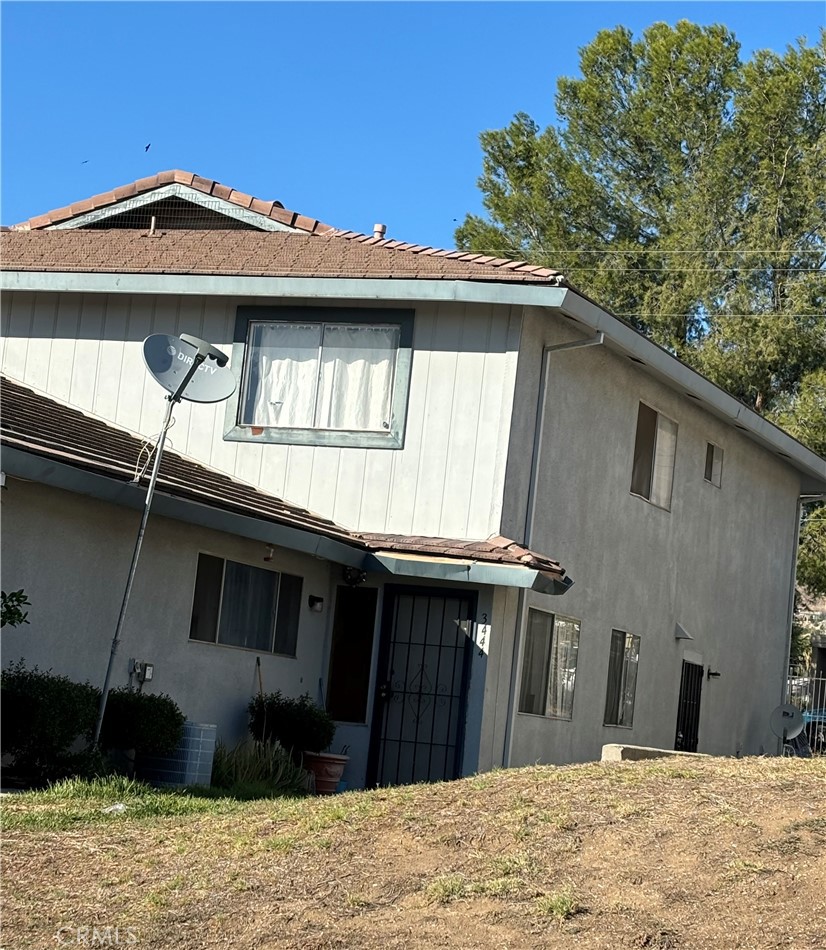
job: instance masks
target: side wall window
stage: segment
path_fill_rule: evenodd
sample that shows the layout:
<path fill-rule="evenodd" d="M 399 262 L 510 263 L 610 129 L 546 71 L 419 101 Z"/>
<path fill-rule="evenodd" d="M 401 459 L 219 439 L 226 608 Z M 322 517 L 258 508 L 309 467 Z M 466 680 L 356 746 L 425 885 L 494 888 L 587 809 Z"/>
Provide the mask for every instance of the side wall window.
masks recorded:
<path fill-rule="evenodd" d="M 302 583 L 302 578 L 231 561 L 205 554 L 199 554 L 189 639 L 292 656 L 296 654 Z"/>
<path fill-rule="evenodd" d="M 722 448 L 712 443 L 707 443 L 707 447 L 704 474 L 704 479 L 717 487 L 721 487 L 723 452 Z"/>
<path fill-rule="evenodd" d="M 640 637 L 620 630 L 612 630 L 604 721 L 604 725 L 617 725 L 631 727 L 633 723 L 634 708 L 640 645 Z"/>
<path fill-rule="evenodd" d="M 238 307 L 231 365 L 239 381 L 238 390 L 227 403 L 226 439 L 321 445 L 398 448 L 403 445 L 412 350 L 413 311 L 408 310 L 299 307 Z"/>
<path fill-rule="evenodd" d="M 572 715 L 580 626 L 578 621 L 556 616 L 540 610 L 529 609 L 525 638 L 519 708 L 519 712 L 556 718 L 571 719 Z"/>
<path fill-rule="evenodd" d="M 639 406 L 632 473 L 631 492 L 648 500 L 653 504 L 666 509 L 670 509 L 677 438 L 677 424 L 641 402 Z"/>

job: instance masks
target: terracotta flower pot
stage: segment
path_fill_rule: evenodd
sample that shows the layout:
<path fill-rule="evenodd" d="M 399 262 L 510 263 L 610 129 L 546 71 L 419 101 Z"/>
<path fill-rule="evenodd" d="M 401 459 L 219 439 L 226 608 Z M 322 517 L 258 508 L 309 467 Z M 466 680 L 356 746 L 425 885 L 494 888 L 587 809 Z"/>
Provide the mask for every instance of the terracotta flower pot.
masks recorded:
<path fill-rule="evenodd" d="M 336 791 L 346 765 L 349 760 L 349 756 L 330 753 L 319 753 L 303 752 L 303 759 L 304 768 L 313 774 L 315 781 L 315 789 L 317 794 L 332 794 Z"/>

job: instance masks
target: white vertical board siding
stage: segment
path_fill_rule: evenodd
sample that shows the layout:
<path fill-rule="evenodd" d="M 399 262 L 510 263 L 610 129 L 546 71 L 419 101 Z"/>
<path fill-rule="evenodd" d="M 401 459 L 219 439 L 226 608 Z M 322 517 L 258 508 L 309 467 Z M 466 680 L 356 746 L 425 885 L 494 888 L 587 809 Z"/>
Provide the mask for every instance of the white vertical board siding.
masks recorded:
<path fill-rule="evenodd" d="M 498 532 L 513 395 L 521 311 L 499 306 L 425 302 L 415 308 L 413 354 L 404 447 L 400 450 L 298 446 L 224 441 L 224 406 L 184 403 L 176 407 L 169 436 L 172 449 L 358 530 L 481 539 Z M 6 374 L 149 438 L 158 433 L 164 411 L 164 392 L 144 369 L 141 346 L 148 334 L 192 332 L 230 353 L 238 304 L 284 302 L 225 298 L 8 293 L 4 298 L 3 327 L 7 335 L 2 362 Z"/>

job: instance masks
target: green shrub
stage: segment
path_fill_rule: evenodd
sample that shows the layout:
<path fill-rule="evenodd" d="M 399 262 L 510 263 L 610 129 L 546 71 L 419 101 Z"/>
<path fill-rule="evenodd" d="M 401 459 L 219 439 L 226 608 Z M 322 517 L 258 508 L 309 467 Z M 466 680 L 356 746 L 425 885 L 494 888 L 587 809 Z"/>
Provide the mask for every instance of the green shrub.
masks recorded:
<path fill-rule="evenodd" d="M 276 742 L 261 742 L 248 737 L 230 750 L 221 741 L 217 744 L 213 761 L 211 786 L 224 790 L 232 796 L 243 799 L 253 798 L 294 796 L 305 794 L 307 789 L 307 774 L 295 764 L 288 753 Z"/>
<path fill-rule="evenodd" d="M 103 721 L 100 740 L 103 747 L 109 749 L 134 749 L 138 754 L 157 755 L 167 755 L 174 751 L 181 741 L 185 718 L 179 707 L 167 694 L 148 694 L 122 687 L 110 690 Z"/>
<path fill-rule="evenodd" d="M 0 627 L 8 625 L 13 627 L 30 623 L 27 619 L 28 611 L 24 611 L 22 608 L 31 604 L 24 590 L 21 589 L 7 593 L 4 591 L 0 592 Z"/>
<path fill-rule="evenodd" d="M 308 694 L 295 698 L 288 698 L 277 692 L 256 695 L 249 703 L 249 728 L 252 735 L 259 742 L 276 741 L 292 754 L 294 761 L 299 761 L 302 751 L 321 752 L 331 745 L 335 732 L 335 723 L 327 711 L 316 705 Z"/>
<path fill-rule="evenodd" d="M 77 756 L 70 756 L 69 750 L 78 740 L 89 741 L 92 737 L 98 709 L 100 691 L 87 683 L 79 684 L 51 671 L 41 671 L 36 667 L 27 670 L 22 660 L 0 672 L 0 712 L 3 730 L 3 751 L 14 758 L 14 771 L 29 778 L 36 783 L 56 779 L 72 773 L 73 764 L 84 765 Z"/>

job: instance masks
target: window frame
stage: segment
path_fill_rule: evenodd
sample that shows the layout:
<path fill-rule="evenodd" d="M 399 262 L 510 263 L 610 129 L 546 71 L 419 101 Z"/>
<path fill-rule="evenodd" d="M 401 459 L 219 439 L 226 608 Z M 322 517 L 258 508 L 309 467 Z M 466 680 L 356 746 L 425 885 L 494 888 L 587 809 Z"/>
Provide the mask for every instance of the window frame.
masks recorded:
<path fill-rule="evenodd" d="M 676 465 L 679 425 L 676 420 L 656 409 L 648 403 L 640 400 L 638 404 L 637 420 L 634 432 L 634 446 L 632 456 L 632 472 L 630 494 L 642 499 L 660 510 L 670 511 L 673 497 L 674 476 L 676 469 Z M 654 414 L 654 436 L 651 448 L 651 463 L 648 478 L 648 495 L 634 489 L 639 439 L 641 412 L 643 407 Z M 658 447 L 660 440 L 660 418 L 674 427 L 674 456 L 672 460 L 667 497 L 664 501 L 654 500 L 655 492 L 655 478 L 657 463 Z"/>
<path fill-rule="evenodd" d="M 272 569 L 245 561 L 240 561 L 200 549 L 196 554 L 195 568 L 190 610 L 190 625 L 187 642 L 228 649 L 236 649 L 290 659 L 296 659 L 298 654 L 298 641 L 301 623 L 300 614 L 304 584 L 304 576 L 276 569 Z M 220 638 L 222 613 L 226 583 L 226 570 L 228 562 L 243 567 L 258 569 L 277 576 L 277 581 L 270 639 L 271 647 L 266 648 L 221 642 Z M 208 557 L 222 562 L 220 591 L 217 601 L 215 621 L 215 640 L 202 639 L 192 636 L 192 625 L 195 605 L 200 562 L 201 557 Z M 293 653 L 282 652 L 275 649 L 277 644 L 278 616 L 281 605 L 281 582 L 284 575 L 299 579 L 301 583 L 298 599 L 298 616 L 296 620 Z"/>
<path fill-rule="evenodd" d="M 706 453 L 706 458 L 704 466 L 704 481 L 720 490 L 722 486 L 722 476 L 724 455 L 724 451 L 722 447 L 716 443 L 707 440 Z M 711 478 L 708 474 L 709 462 L 709 450 L 711 450 Z"/>
<path fill-rule="evenodd" d="M 238 383 L 233 394 L 226 402 L 224 436 L 227 441 L 345 447 L 402 449 L 404 444 L 412 360 L 414 310 L 401 308 L 342 307 L 262 306 L 242 305 L 237 308 L 232 350 L 231 367 Z M 267 322 L 289 324 L 315 324 L 354 325 L 399 328 L 399 342 L 390 397 L 390 424 L 386 432 L 298 427 L 262 427 L 240 424 L 241 399 L 247 385 L 249 366 L 249 341 L 252 325 Z"/>
<path fill-rule="evenodd" d="M 612 628 L 609 646 L 609 654 L 608 675 L 606 681 L 606 692 L 603 727 L 633 729 L 633 723 L 636 705 L 636 694 L 639 677 L 639 666 L 641 637 L 622 629 Z M 613 643 L 616 633 L 624 638 L 622 653 L 622 664 L 619 674 L 619 689 L 617 693 L 617 709 L 612 713 L 617 722 L 609 721 L 609 711 L 608 707 L 611 676 L 611 661 L 613 654 Z M 630 706 L 630 722 L 623 722 L 626 705 L 624 700 L 628 671 L 628 645 L 629 637 L 632 642 L 636 641 L 636 653 L 634 683 L 632 699 Z"/>
<path fill-rule="evenodd" d="M 578 660 L 579 641 L 581 634 L 581 623 L 579 619 L 560 614 L 537 607 L 528 607 L 522 641 L 522 660 L 517 708 L 518 714 L 540 718 L 570 722 L 573 718 Z M 530 626 L 530 616 L 531 612 L 550 618 L 550 635 L 548 643 L 548 661 L 542 672 L 543 680 L 544 712 L 533 712 L 522 709 L 527 639 Z M 574 682 L 570 692 L 570 714 L 549 712 L 550 702 L 550 686 L 555 665 L 554 646 L 557 630 L 557 622 L 564 622 L 575 624 L 577 629 L 576 646 L 577 663 L 574 668 Z"/>

